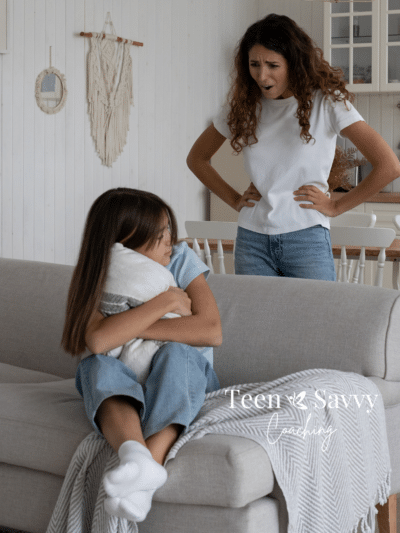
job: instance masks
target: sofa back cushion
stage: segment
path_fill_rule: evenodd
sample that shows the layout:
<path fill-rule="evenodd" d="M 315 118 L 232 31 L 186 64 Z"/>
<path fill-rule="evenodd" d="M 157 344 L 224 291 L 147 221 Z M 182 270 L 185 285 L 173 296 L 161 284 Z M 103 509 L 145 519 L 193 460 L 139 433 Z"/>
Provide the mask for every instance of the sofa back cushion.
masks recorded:
<path fill-rule="evenodd" d="M 63 351 L 60 345 L 64 319 L 67 293 L 72 273 L 73 267 L 46 263 L 0 258 L 0 362 L 51 374 L 65 378 L 74 377 L 76 368 L 79 360 L 68 355 Z"/>
<path fill-rule="evenodd" d="M 214 365 L 222 386 L 246 382 L 269 381 L 294 372 L 310 368 L 333 368 L 345 371 L 351 371 L 392 381 L 400 381 L 400 292 L 388 289 L 322 281 L 251 276 L 211 275 L 208 280 L 219 307 L 223 328 L 223 344 L 214 350 Z M 73 267 L 64 265 L 0 258 L 0 362 L 18 366 L 67 378 L 74 376 L 79 359 L 67 355 L 60 346 L 67 294 Z"/>
<path fill-rule="evenodd" d="M 223 344 L 214 350 L 214 367 L 220 380 L 221 386 L 268 381 L 299 371 L 312 368 L 329 368 L 383 378 L 390 381 L 400 381 L 400 292 L 390 289 L 324 281 L 272 277 L 220 275 L 212 275 L 207 279 L 219 306 L 223 328 Z"/>

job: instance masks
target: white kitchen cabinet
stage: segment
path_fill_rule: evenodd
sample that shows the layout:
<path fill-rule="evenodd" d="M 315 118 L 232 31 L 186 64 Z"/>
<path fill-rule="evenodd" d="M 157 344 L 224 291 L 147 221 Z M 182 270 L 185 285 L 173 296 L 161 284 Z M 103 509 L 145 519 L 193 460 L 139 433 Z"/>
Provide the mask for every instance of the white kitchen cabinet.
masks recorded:
<path fill-rule="evenodd" d="M 382 92 L 395 92 L 400 91 L 400 0 L 372 0 L 374 1 L 326 3 L 324 7 L 324 56 L 331 65 L 342 68 L 348 84 L 348 90 L 355 93 Z"/>

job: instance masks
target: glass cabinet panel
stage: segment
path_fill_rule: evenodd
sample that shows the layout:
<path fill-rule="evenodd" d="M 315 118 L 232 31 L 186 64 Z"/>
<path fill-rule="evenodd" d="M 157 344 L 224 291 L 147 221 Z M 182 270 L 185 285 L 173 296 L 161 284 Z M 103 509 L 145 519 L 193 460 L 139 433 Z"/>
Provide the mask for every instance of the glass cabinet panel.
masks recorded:
<path fill-rule="evenodd" d="M 389 14 L 388 17 L 388 42 L 399 42 L 400 40 L 400 14 Z"/>
<path fill-rule="evenodd" d="M 350 52 L 348 48 L 339 48 L 332 50 L 332 55 L 331 62 L 332 66 L 339 67 L 343 70 L 345 80 L 348 82 L 349 80 Z"/>
<path fill-rule="evenodd" d="M 332 44 L 349 44 L 350 40 L 350 17 L 337 17 L 332 19 Z"/>
<path fill-rule="evenodd" d="M 365 16 L 353 16 L 353 43 L 372 43 L 372 16 L 369 15 Z"/>
<path fill-rule="evenodd" d="M 348 13 L 350 8 L 349 7 L 349 3 L 345 2 L 346 3 L 336 3 L 332 4 L 332 13 Z"/>
<path fill-rule="evenodd" d="M 356 12 L 371 12 L 372 10 L 372 2 L 370 1 L 368 2 L 355 2 L 353 5 L 353 11 Z"/>
<path fill-rule="evenodd" d="M 388 78 L 387 83 L 400 83 L 400 46 L 388 46 Z"/>
<path fill-rule="evenodd" d="M 388 0 L 388 9 L 391 10 L 400 10 L 400 0 Z"/>
<path fill-rule="evenodd" d="M 358 47 L 353 50 L 353 84 L 368 83 L 372 83 L 372 47 Z"/>

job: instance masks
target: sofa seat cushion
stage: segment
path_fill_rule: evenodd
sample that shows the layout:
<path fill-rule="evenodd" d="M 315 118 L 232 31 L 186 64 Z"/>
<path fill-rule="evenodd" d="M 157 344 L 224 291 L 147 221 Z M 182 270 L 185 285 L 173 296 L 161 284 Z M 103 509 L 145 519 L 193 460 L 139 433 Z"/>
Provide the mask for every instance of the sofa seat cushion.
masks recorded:
<path fill-rule="evenodd" d="M 49 382 L 60 381 L 64 378 L 47 373 L 32 370 L 0 362 L 0 383 L 34 383 Z"/>
<path fill-rule="evenodd" d="M 78 445 L 93 430 L 85 415 L 83 402 L 76 390 L 73 379 L 42 383 L 0 383 L 0 462 L 50 473 L 56 475 L 65 476 L 70 461 Z M 271 492 L 274 480 L 269 458 L 258 444 L 248 439 L 221 435 L 209 435 L 187 443 L 167 466 L 169 477 L 166 484 L 156 494 L 155 499 L 159 501 L 188 504 L 240 507 Z"/>
<path fill-rule="evenodd" d="M 262 498 L 242 508 L 236 509 L 230 509 L 213 506 L 187 505 L 178 505 L 161 503 L 154 500 L 150 511 L 145 521 L 139 524 L 140 533 L 202 533 L 206 532 L 219 533 L 278 533 L 288 530 L 281 527 L 280 502 L 272 498 Z"/>
<path fill-rule="evenodd" d="M 179 451 L 175 458 L 167 464 L 168 478 L 166 484 L 155 493 L 154 500 L 167 503 L 173 503 L 220 506 L 233 508 L 242 507 L 255 500 L 271 493 L 274 486 L 274 477 L 271 464 L 268 456 L 262 447 L 256 442 L 246 438 L 223 435 L 210 435 L 187 442 Z"/>
<path fill-rule="evenodd" d="M 43 383 L 0 383 L 0 462 L 54 474 L 64 476 L 74 452 L 79 444 L 92 430 L 85 413 L 83 402 L 75 388 L 74 379 Z"/>

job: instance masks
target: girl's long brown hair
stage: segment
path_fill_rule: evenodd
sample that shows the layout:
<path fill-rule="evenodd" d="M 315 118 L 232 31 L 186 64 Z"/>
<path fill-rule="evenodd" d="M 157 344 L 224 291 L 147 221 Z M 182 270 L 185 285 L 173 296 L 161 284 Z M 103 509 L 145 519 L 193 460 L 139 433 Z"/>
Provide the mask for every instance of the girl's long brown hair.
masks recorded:
<path fill-rule="evenodd" d="M 168 219 L 171 233 L 171 244 L 177 244 L 177 226 L 176 219 L 172 210 L 160 197 L 148 192 L 126 188 L 118 188 L 106 191 L 94 202 L 88 214 L 82 240 L 78 261 L 73 274 L 67 300 L 66 316 L 61 344 L 66 351 L 74 356 L 79 355 L 85 351 L 85 336 L 88 323 L 94 312 L 98 310 L 110 259 L 111 249 L 114 243 L 123 241 L 124 246 L 133 249 L 146 245 L 150 248 L 156 242 L 163 224 L 165 215 Z"/>
<path fill-rule="evenodd" d="M 259 44 L 284 56 L 288 63 L 289 88 L 293 93 L 298 102 L 298 106 L 296 114 L 301 128 L 300 136 L 307 144 L 313 138 L 310 132 L 310 116 L 313 105 L 313 97 L 316 90 L 320 89 L 326 98 L 330 98 L 334 101 L 346 99 L 352 102 L 355 96 L 347 91 L 342 69 L 330 66 L 324 58 L 322 50 L 316 46 L 312 40 L 292 19 L 281 15 L 271 14 L 250 26 L 237 46 L 233 74 L 233 81 L 228 98 L 230 109 L 228 116 L 228 125 L 232 135 L 231 145 L 235 152 L 239 153 L 244 147 L 258 142 L 256 135 L 256 130 L 261 109 L 260 103 L 262 95 L 257 84 L 250 74 L 249 67 L 249 52 L 253 46 Z"/>

